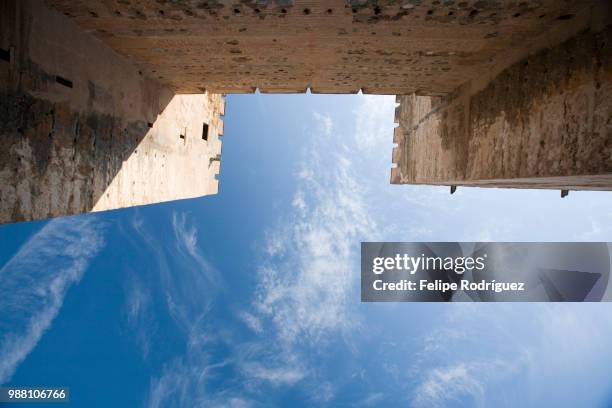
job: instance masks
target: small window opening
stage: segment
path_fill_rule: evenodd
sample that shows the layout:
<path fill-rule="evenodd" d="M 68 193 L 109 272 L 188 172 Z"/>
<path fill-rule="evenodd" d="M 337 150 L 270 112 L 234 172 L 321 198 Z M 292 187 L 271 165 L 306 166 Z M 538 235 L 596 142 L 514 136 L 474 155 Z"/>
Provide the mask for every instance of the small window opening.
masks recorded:
<path fill-rule="evenodd" d="M 209 126 L 207 123 L 203 123 L 202 135 L 202 139 L 206 141 L 208 141 L 208 138 Z"/>
<path fill-rule="evenodd" d="M 564 14 L 566 15 L 561 15 L 557 17 L 557 20 L 569 20 L 574 18 L 574 15 L 572 14 Z"/>
<path fill-rule="evenodd" d="M 73 88 L 73 85 L 72 81 L 60 76 L 56 76 L 56 82 L 59 84 L 69 88 Z"/>
<path fill-rule="evenodd" d="M 10 50 L 0 49 L 0 59 L 4 61 L 9 62 L 11 61 L 11 55 Z"/>

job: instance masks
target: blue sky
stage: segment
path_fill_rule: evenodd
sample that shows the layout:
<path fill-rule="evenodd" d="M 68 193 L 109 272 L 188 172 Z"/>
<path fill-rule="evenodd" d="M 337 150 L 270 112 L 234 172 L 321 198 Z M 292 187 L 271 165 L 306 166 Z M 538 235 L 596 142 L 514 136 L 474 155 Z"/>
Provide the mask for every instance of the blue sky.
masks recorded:
<path fill-rule="evenodd" d="M 231 95 L 227 99 L 219 195 L 137 208 L 0 227 L 0 384 L 70 386 L 72 407 L 194 407 L 340 406 L 345 407 L 612 406 L 612 304 L 361 304 L 359 298 L 359 242 L 365 241 L 612 241 L 612 193 L 574 192 L 560 200 L 558 191 L 474 189 L 461 188 L 451 197 L 447 188 L 389 185 L 394 96 Z"/>

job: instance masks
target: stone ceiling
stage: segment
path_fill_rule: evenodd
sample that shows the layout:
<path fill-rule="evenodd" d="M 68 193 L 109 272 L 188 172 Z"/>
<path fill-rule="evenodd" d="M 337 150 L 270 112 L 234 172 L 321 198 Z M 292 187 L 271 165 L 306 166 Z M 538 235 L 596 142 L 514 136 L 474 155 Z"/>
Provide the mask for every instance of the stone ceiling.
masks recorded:
<path fill-rule="evenodd" d="M 226 93 L 253 92 L 257 87 L 263 92 L 303 92 L 310 87 L 312 92 L 331 93 L 357 93 L 360 89 L 365 93 L 442 95 L 451 92 L 464 83 L 487 72 L 496 56 L 510 49 L 528 47 L 530 40 L 553 27 L 569 24 L 577 14 L 591 6 L 589 1 L 543 0 L 538 1 L 476 0 L 459 1 L 449 0 L 330 0 L 326 1 L 254 0 L 217 1 L 189 0 L 47 0 L 46 2 L 74 20 L 82 27 L 137 64 L 144 73 L 171 86 L 179 93 L 200 93 L 205 90 Z"/>

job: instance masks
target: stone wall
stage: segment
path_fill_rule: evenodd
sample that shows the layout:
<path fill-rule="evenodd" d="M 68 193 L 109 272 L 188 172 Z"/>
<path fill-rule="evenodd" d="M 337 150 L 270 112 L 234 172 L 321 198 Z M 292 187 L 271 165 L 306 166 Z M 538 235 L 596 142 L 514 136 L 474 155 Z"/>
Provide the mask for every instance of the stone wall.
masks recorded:
<path fill-rule="evenodd" d="M 462 84 L 495 68 L 499 54 L 512 50 L 527 50 L 532 38 L 554 28 L 568 32 L 590 13 L 591 7 L 607 0 L 550 0 L 528 1 L 506 0 L 144 0 L 123 1 L 68 0 L 45 0 L 48 4 L 56 8 L 117 51 L 139 64 L 146 73 L 182 93 L 197 93 L 205 90 L 227 93 L 250 92 L 305 92 L 309 87 L 313 93 L 343 93 L 406 94 L 440 95 L 449 93 Z"/>
<path fill-rule="evenodd" d="M 175 96 L 173 90 L 146 75 L 123 57 L 79 28 L 69 18 L 35 1 L 1 0 L 0 5 L 0 154 L 0 223 L 30 220 L 152 203 L 217 193 L 217 181 L 214 176 L 219 173 L 220 136 L 223 132 L 223 97 L 211 94 Z M 201 138 L 205 122 L 208 126 L 208 141 Z"/>
<path fill-rule="evenodd" d="M 521 60 L 504 70 L 481 89 L 474 90 L 469 83 L 461 87 L 453 94 L 443 98 L 411 96 L 398 97 L 396 120 L 399 124 L 395 136 L 396 147 L 393 157 L 396 168 L 392 169 L 391 183 L 459 185 L 476 185 L 480 186 L 612 190 L 612 69 L 612 28 L 608 26 L 600 31 L 588 30 L 557 46 L 544 49 Z"/>

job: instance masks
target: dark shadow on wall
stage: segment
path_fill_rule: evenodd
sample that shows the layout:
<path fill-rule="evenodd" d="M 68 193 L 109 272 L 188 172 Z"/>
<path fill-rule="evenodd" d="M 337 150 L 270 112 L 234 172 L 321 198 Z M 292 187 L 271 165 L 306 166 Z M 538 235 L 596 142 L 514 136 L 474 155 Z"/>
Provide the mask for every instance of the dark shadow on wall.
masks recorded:
<path fill-rule="evenodd" d="M 128 159 L 150 130 L 147 121 L 126 121 L 120 118 L 94 112 L 81 113 L 70 110 L 67 103 L 53 103 L 19 91 L 11 92 L 1 91 L 0 96 L 0 179 L 0 223 L 15 222 L 91 211 L 119 171 L 124 161 Z"/>
<path fill-rule="evenodd" d="M 133 98 L 135 106 L 142 105 L 142 119 L 127 119 L 103 112 L 96 107 L 105 106 L 104 112 L 112 111 L 119 103 L 117 95 L 99 85 L 95 80 L 84 76 L 77 77 L 43 68 L 29 59 L 30 31 L 40 18 L 41 12 L 37 10 L 30 14 L 32 3 L 36 9 L 43 6 L 29 1 L 20 2 L 0 0 L 0 164 L 0 223 L 18 222 L 91 211 L 126 161 L 145 137 L 153 125 L 155 114 L 163 111 L 175 94 L 155 81 L 141 76 L 142 86 L 131 88 L 146 90 L 132 94 L 126 93 L 125 98 Z M 51 59 L 47 66 L 62 65 Z M 139 72 L 134 68 L 135 77 Z"/>

